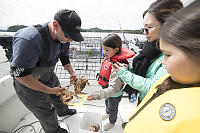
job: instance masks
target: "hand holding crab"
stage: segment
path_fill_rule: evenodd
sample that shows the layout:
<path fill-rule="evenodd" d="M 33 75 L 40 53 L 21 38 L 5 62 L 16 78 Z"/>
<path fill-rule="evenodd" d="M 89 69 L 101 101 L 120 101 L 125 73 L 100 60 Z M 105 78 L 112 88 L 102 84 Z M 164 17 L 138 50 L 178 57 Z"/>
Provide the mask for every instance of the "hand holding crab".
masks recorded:
<path fill-rule="evenodd" d="M 73 96 L 75 96 L 73 92 L 68 90 L 70 86 L 66 86 L 66 87 L 61 90 L 61 91 L 56 94 L 58 97 L 59 95 L 64 104 L 68 105 L 68 104 L 73 98 Z M 59 87 L 61 88 L 60 84 Z"/>
<path fill-rule="evenodd" d="M 71 86 L 65 86 L 67 87 L 63 88 L 59 85 L 58 87 L 62 88 L 62 89 L 61 91 L 56 93 L 57 96 L 61 96 L 60 97 L 64 104 L 69 105 L 71 104 L 69 103 L 73 98 L 74 95 L 78 100 L 79 96 L 77 95 L 82 94 L 84 93 L 80 92 L 85 88 L 86 84 L 90 85 L 88 81 L 88 79 L 86 79 L 86 78 L 82 76 L 82 77 L 77 79 L 74 83 L 74 92 L 70 91 L 69 92 L 69 87 Z"/>
<path fill-rule="evenodd" d="M 84 94 L 81 92 L 85 87 L 87 83 L 90 87 L 89 81 L 88 83 L 88 79 L 86 79 L 83 75 L 82 77 L 77 79 L 74 84 L 74 90 L 75 94 Z"/>

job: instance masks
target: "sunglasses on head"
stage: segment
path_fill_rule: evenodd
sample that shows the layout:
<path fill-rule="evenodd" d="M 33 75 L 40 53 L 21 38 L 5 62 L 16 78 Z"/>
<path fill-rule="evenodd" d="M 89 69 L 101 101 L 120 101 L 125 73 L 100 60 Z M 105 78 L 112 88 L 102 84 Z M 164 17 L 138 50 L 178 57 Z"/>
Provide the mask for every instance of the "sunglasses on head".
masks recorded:
<path fill-rule="evenodd" d="M 150 29 L 161 25 L 157 25 L 152 27 L 147 27 L 141 28 L 141 31 L 144 33 L 149 33 L 149 31 Z"/>

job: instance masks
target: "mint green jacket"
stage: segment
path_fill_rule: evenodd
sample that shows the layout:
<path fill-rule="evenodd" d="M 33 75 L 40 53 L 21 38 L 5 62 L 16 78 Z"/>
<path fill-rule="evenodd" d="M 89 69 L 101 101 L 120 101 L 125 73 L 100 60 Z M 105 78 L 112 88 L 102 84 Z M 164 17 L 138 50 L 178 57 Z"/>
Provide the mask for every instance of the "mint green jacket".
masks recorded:
<path fill-rule="evenodd" d="M 117 72 L 117 76 L 125 83 L 129 85 L 133 88 L 139 91 L 139 96 L 140 100 L 143 100 L 147 93 L 156 81 L 165 74 L 167 73 L 167 72 L 164 65 L 161 63 L 164 57 L 164 55 L 162 54 L 157 58 L 155 59 L 149 67 L 147 71 L 146 76 L 144 77 L 137 75 L 130 71 L 131 69 L 129 70 L 124 67 L 121 67 Z"/>

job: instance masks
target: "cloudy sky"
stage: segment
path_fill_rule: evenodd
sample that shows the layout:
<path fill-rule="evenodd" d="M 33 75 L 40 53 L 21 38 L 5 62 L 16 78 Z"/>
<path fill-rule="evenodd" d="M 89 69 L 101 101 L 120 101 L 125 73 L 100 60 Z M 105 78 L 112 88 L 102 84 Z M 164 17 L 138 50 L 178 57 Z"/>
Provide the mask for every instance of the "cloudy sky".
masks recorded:
<path fill-rule="evenodd" d="M 67 9 L 73 9 L 78 13 L 82 20 L 82 28 L 86 29 L 91 28 L 97 27 L 103 29 L 120 29 L 120 24 L 123 29 L 140 29 L 142 26 L 142 14 L 154 0 L 0 0 L 0 29 L 7 29 L 8 26 L 17 25 L 32 25 L 45 22 L 51 21 L 56 11 L 66 8 Z M 192 1 L 190 0 L 180 0 L 186 5 Z"/>

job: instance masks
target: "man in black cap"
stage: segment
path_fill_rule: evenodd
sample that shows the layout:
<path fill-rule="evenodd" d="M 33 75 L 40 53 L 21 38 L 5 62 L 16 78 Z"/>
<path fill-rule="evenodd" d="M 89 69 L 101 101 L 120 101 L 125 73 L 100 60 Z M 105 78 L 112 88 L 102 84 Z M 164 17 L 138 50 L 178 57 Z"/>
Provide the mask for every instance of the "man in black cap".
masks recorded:
<path fill-rule="evenodd" d="M 35 116 L 40 122 L 42 127 L 46 133 L 68 133 L 67 130 L 60 127 L 58 121 L 57 115 L 59 116 L 72 115 L 76 113 L 76 109 L 69 109 L 67 105 L 63 104 L 59 96 L 55 96 L 57 92 L 61 91 L 61 88 L 58 87 L 60 83 L 57 76 L 55 75 L 54 70 L 56 64 L 59 58 L 64 68 L 64 69 L 68 71 L 70 75 L 70 80 L 74 83 L 77 78 L 77 76 L 70 63 L 69 56 L 69 46 L 71 41 L 83 41 L 83 38 L 80 32 L 81 23 L 81 19 L 75 11 L 71 10 L 64 9 L 57 12 L 54 17 L 53 21 L 48 23 L 27 27 L 16 32 L 13 38 L 13 52 L 11 64 L 11 74 L 13 77 L 14 82 L 13 84 L 17 94 L 19 98 L 22 102 Z"/>
<path fill-rule="evenodd" d="M 64 10 L 64 9 L 59 11 L 55 14 L 54 19 L 55 20 L 58 22 L 66 37 L 68 37 L 75 41 L 83 41 L 83 38 L 81 34 L 80 35 L 81 25 L 81 20 L 77 13 L 74 11 L 68 10 Z"/>

